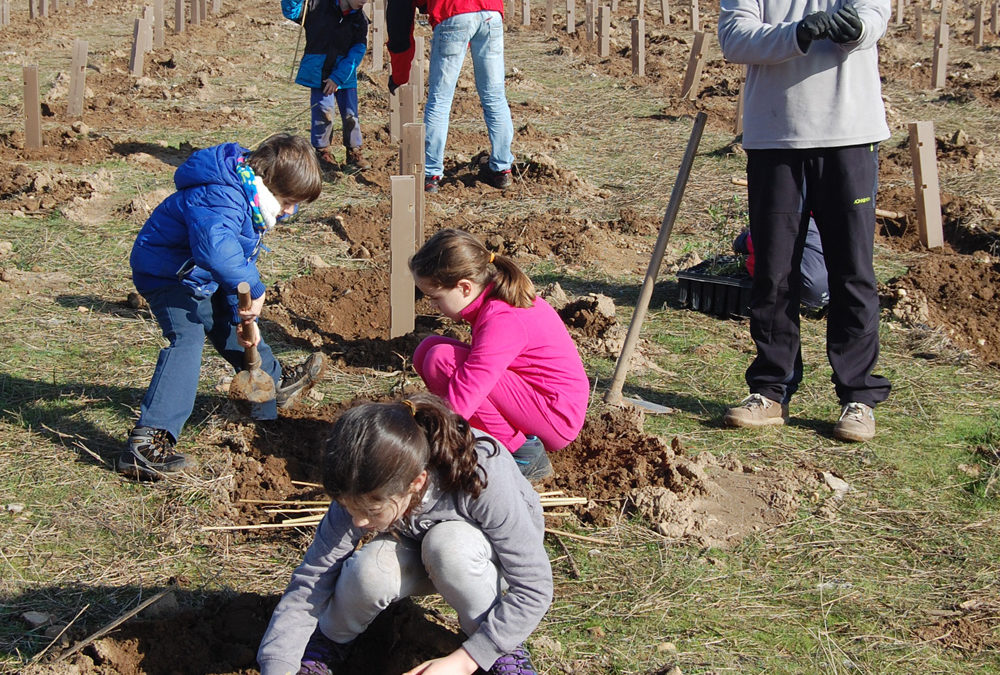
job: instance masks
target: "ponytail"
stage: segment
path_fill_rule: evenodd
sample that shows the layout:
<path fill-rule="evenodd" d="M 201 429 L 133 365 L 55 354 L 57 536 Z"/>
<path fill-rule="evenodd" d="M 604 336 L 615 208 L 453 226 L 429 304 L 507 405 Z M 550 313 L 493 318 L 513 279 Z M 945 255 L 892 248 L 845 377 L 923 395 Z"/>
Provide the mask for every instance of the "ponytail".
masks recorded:
<path fill-rule="evenodd" d="M 528 308 L 533 305 L 535 298 L 534 286 L 530 279 L 510 257 L 491 252 L 474 236 L 462 230 L 446 228 L 435 233 L 408 262 L 413 277 L 426 280 L 436 287 L 447 289 L 455 288 L 461 279 L 467 279 L 485 287 L 489 283 L 494 283 L 493 296 L 515 307 Z"/>
<path fill-rule="evenodd" d="M 429 456 L 427 464 L 435 470 L 441 489 L 447 492 L 463 491 L 475 498 L 479 496 L 487 484 L 487 476 L 478 463 L 475 437 L 467 420 L 453 412 L 441 398 L 429 393 L 418 393 L 407 400 L 413 407 L 413 420 L 424 432 L 429 446 Z M 494 443 L 491 455 L 498 451 L 498 446 Z"/>

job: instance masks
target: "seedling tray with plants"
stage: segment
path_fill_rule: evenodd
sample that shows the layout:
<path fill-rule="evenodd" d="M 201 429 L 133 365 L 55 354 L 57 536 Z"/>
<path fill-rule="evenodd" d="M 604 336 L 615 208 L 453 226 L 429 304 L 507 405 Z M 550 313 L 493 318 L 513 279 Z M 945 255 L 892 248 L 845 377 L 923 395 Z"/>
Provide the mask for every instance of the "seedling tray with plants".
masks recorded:
<path fill-rule="evenodd" d="M 748 317 L 752 280 L 746 271 L 741 256 L 723 255 L 706 260 L 688 269 L 679 271 L 677 274 L 680 304 L 697 311 L 722 317 Z"/>

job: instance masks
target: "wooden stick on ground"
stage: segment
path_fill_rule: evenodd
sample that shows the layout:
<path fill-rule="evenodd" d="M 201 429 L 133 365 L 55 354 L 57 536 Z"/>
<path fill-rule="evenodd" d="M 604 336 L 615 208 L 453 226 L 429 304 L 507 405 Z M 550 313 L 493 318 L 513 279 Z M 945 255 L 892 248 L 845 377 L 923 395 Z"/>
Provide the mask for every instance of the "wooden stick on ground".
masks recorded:
<path fill-rule="evenodd" d="M 131 610 L 123 614 L 102 628 L 96 631 L 77 643 L 70 649 L 59 655 L 53 662 L 54 663 L 62 661 L 104 635 L 175 590 L 176 586 L 171 585 L 143 602 Z"/>
<path fill-rule="evenodd" d="M 571 578 L 576 579 L 582 578 L 574 558 L 560 535 L 551 530 L 547 530 L 559 545 L 568 561 L 570 566 L 570 574 Z"/>
<path fill-rule="evenodd" d="M 610 541 L 597 538 L 580 535 L 552 528 L 545 528 L 545 532 L 560 536 L 566 537 L 601 545 L 606 545 L 611 546 L 616 544 Z"/>

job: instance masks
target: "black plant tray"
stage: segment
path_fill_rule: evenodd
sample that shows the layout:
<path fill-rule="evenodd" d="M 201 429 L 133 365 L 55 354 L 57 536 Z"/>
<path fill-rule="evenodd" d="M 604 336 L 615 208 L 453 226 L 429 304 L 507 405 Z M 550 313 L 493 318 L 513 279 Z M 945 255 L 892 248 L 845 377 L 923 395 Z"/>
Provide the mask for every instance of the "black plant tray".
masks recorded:
<path fill-rule="evenodd" d="M 680 305 L 708 314 L 724 317 L 735 316 L 748 318 L 752 280 L 746 270 L 724 275 L 712 274 L 708 270 L 723 267 L 733 267 L 740 259 L 733 256 L 723 256 L 704 261 L 693 267 L 677 272 Z"/>

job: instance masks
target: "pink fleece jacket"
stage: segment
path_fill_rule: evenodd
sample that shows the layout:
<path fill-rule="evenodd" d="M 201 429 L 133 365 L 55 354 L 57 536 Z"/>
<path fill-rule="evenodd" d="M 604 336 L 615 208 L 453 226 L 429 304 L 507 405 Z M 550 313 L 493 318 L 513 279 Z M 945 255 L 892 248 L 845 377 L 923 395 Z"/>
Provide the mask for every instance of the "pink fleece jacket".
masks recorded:
<path fill-rule="evenodd" d="M 531 308 L 518 308 L 491 296 L 494 284 L 490 284 L 460 315 L 471 325 L 472 335 L 469 357 L 457 370 L 449 385 L 446 398 L 457 413 L 468 418 L 478 409 L 505 371 L 514 372 L 535 389 L 549 404 L 545 413 L 549 418 L 549 423 L 569 439 L 575 438 L 584 424 L 590 386 L 578 350 L 561 318 L 546 301 L 537 296 Z"/>

